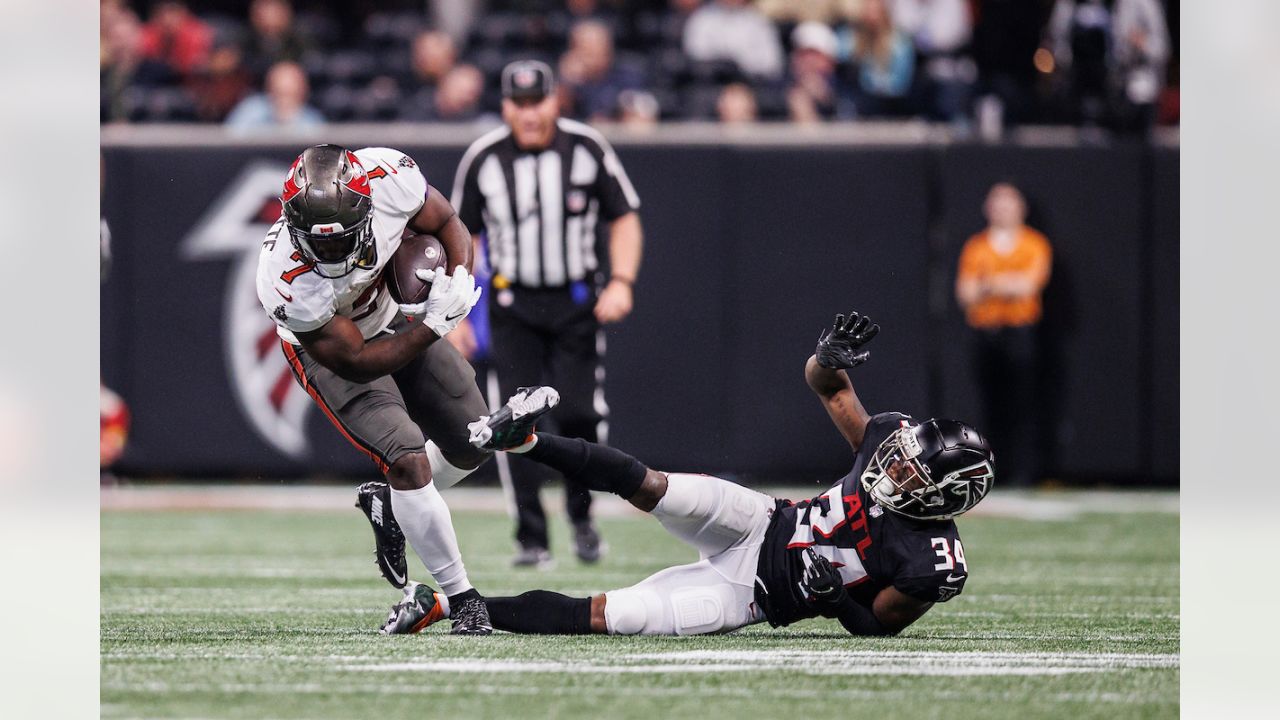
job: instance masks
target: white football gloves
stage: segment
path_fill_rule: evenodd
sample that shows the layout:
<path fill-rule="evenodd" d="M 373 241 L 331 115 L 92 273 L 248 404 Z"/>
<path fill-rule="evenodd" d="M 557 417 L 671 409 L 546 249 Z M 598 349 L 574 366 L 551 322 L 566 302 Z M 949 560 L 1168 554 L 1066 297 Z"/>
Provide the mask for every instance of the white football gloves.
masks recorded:
<path fill-rule="evenodd" d="M 443 268 L 436 268 L 433 273 L 421 268 L 415 273 L 420 280 L 431 283 L 429 294 L 425 302 L 414 304 L 400 304 L 400 309 L 407 316 L 418 317 L 439 336 L 443 337 L 458 326 L 478 301 L 482 290 L 464 266 L 458 265 L 452 275 L 446 275 Z"/>

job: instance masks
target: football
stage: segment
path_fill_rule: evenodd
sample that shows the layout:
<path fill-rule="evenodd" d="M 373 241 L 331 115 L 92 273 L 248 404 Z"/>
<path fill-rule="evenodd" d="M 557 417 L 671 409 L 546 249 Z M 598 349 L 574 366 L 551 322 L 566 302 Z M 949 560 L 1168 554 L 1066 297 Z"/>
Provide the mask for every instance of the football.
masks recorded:
<path fill-rule="evenodd" d="M 430 291 L 431 283 L 420 280 L 415 272 L 423 268 L 429 272 L 439 267 L 443 267 L 447 270 L 447 257 L 441 242 L 433 236 L 425 234 L 416 234 L 406 231 L 398 249 L 394 254 L 388 267 L 384 273 L 388 289 L 393 300 L 398 304 L 415 304 L 425 301 Z"/>

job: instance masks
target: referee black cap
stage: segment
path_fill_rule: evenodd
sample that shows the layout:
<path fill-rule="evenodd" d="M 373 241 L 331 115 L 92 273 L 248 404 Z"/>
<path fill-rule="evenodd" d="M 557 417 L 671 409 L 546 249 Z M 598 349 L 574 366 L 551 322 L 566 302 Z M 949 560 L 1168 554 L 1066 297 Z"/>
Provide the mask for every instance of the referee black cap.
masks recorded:
<path fill-rule="evenodd" d="M 552 70 L 546 63 L 535 60 L 519 60 L 508 64 L 502 71 L 501 84 L 503 97 L 515 100 L 524 99 L 540 99 L 552 93 L 555 81 Z"/>

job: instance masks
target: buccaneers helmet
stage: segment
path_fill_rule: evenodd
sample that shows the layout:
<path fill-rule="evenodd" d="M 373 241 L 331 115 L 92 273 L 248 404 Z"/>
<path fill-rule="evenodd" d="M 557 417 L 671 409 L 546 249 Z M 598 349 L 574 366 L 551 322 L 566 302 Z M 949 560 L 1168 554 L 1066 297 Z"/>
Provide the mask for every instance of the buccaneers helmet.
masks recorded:
<path fill-rule="evenodd" d="M 295 160 L 286 178 L 281 198 L 284 215 L 292 243 L 304 261 L 311 264 L 320 275 L 330 278 L 341 277 L 351 272 L 361 260 L 366 258 L 373 245 L 372 220 L 372 200 L 367 174 L 354 153 L 338 145 L 324 144 L 308 148 Z"/>
<path fill-rule="evenodd" d="M 986 440 L 973 428 L 959 421 L 932 419 L 915 426 L 899 428 L 881 443 L 872 456 L 861 477 L 863 486 L 876 502 L 889 511 L 918 520 L 946 520 L 971 509 L 988 493 L 994 480 L 994 456 Z"/>

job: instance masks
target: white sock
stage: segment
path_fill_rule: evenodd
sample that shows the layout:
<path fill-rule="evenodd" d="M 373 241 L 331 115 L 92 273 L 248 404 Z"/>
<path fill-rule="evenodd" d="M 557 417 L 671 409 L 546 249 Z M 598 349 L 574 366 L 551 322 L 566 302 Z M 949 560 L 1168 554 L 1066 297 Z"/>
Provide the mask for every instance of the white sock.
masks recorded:
<path fill-rule="evenodd" d="M 391 489 L 392 510 L 406 538 L 445 595 L 455 595 L 473 588 L 468 579 L 457 542 L 449 509 L 432 481 L 422 488 L 406 491 Z"/>
<path fill-rule="evenodd" d="M 473 472 L 475 468 L 466 469 L 457 467 L 448 461 L 434 441 L 428 441 L 425 447 L 432 473 L 433 483 L 439 487 L 446 489 L 455 485 Z"/>

